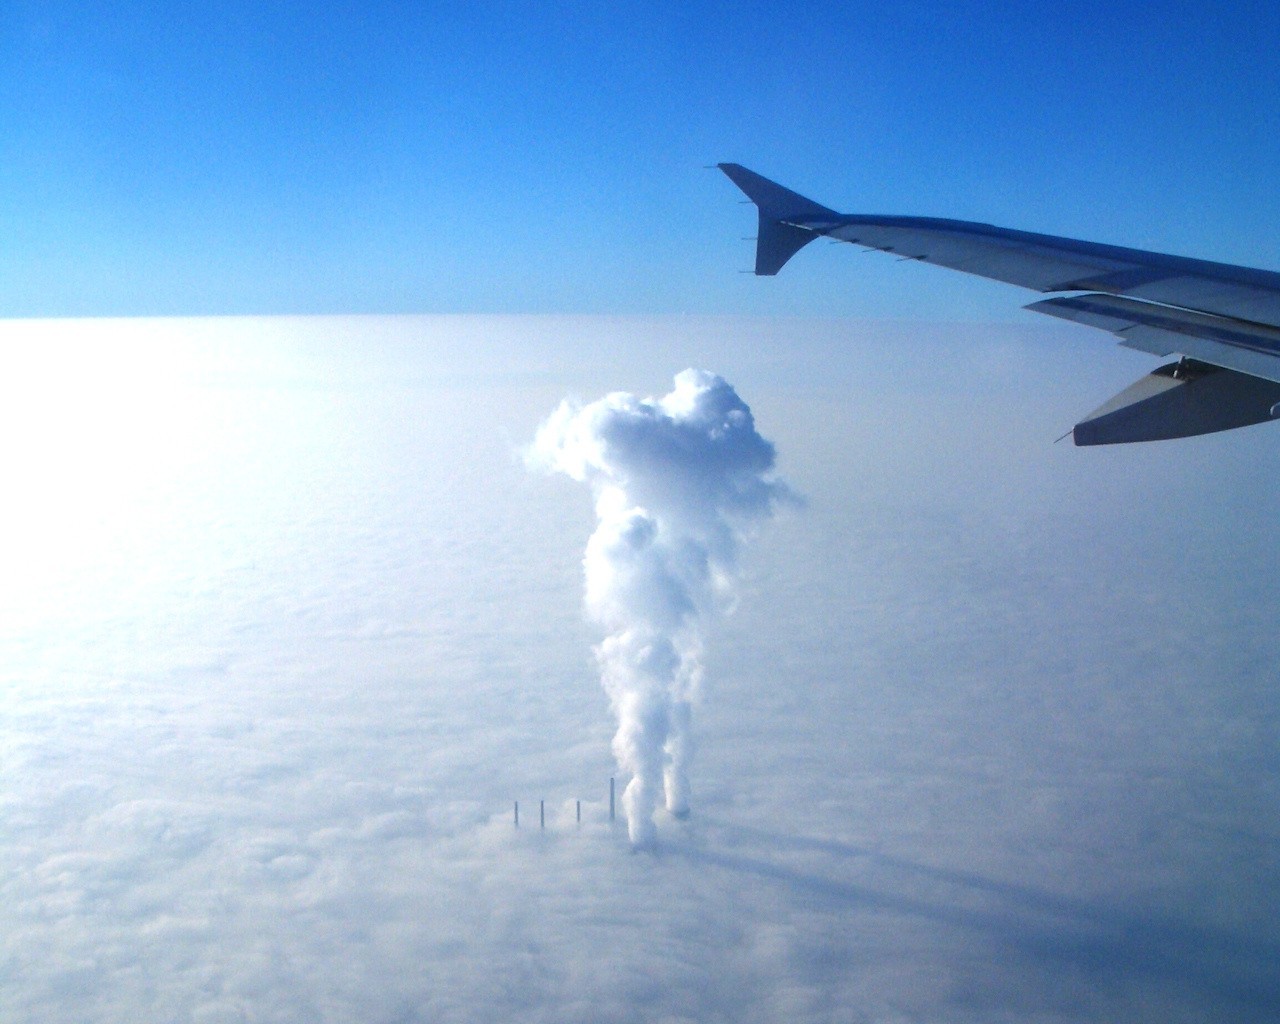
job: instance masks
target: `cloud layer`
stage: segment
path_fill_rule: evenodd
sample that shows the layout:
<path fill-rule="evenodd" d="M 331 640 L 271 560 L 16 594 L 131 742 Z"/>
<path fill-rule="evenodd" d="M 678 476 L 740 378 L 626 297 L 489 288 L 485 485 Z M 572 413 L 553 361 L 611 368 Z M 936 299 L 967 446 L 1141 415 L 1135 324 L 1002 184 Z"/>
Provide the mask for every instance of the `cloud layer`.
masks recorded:
<path fill-rule="evenodd" d="M 1273 539 L 1279 427 L 1106 453 L 1052 445 L 1071 418 L 1147 368 L 1139 355 L 1073 334 L 1014 335 L 786 321 L 500 321 L 483 319 L 10 325 L 0 416 L 11 417 L 0 457 L 7 495 L 0 532 L 0 1020 L 242 1022 L 663 1021 L 1238 1022 L 1279 1018 L 1279 734 L 1280 552 Z M 739 554 L 738 605 L 705 647 L 694 816 L 658 815 L 656 853 L 633 857 L 626 830 L 606 820 L 613 723 L 590 651 L 599 629 L 582 617 L 582 543 L 595 521 L 578 485 L 529 474 L 515 452 L 567 391 L 597 396 L 624 379 L 658 387 L 689 361 L 724 369 L 749 399 L 807 510 L 777 519 Z"/>

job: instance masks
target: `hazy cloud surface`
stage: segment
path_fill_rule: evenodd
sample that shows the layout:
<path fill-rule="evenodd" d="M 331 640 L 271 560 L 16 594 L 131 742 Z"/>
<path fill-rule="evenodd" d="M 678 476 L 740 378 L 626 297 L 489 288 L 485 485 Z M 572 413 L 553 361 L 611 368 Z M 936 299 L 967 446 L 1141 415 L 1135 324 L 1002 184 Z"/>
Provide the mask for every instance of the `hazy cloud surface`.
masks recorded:
<path fill-rule="evenodd" d="M 261 1022 L 696 1021 L 898 1022 L 1253 1021 L 1279 1018 L 1280 690 L 1280 559 L 1274 533 L 1279 427 L 1106 452 L 1051 444 L 1078 416 L 1151 367 L 1151 360 L 1066 325 L 1025 332 L 789 321 L 328 318 L 9 324 L 0 380 L 0 770 L 0 1020 Z M 694 815 L 654 815 L 655 849 L 636 855 L 624 826 L 606 820 L 614 722 L 591 652 L 600 628 L 582 616 L 582 541 L 598 524 L 578 485 L 526 472 L 519 452 L 564 394 L 658 393 L 684 365 L 714 366 L 741 389 L 806 509 L 776 518 L 736 554 L 714 518 L 697 522 L 708 565 L 731 565 L 737 601 L 703 646 Z M 606 398 L 599 422 L 680 448 L 680 408 L 739 409 L 726 384 L 683 377 L 690 406 Z M 737 491 L 718 476 L 710 492 L 735 531 L 771 501 L 769 448 L 745 429 L 731 448 L 748 468 Z M 631 508 L 685 500 L 679 476 L 627 477 Z M 688 603 L 722 610 L 719 590 L 683 579 Z"/>

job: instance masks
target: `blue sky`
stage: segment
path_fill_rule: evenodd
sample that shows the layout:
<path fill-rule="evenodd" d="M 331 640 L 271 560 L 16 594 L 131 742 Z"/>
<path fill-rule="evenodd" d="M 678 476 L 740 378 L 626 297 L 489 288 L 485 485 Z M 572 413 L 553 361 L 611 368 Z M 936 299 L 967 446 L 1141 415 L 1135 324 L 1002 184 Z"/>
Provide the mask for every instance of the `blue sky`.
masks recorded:
<path fill-rule="evenodd" d="M 1280 16 L 1271 5 L 1088 3 L 1058 4 L 812 3 L 795 12 L 764 4 L 214 4 L 14 2 L 0 20 L 0 316 L 324 312 L 728 312 L 899 317 L 1021 318 L 1014 289 L 815 246 L 772 283 L 735 273 L 750 262 L 751 217 L 728 182 L 702 165 L 737 160 L 839 209 L 946 215 L 1275 268 L 1280 219 L 1274 184 L 1280 159 Z"/>

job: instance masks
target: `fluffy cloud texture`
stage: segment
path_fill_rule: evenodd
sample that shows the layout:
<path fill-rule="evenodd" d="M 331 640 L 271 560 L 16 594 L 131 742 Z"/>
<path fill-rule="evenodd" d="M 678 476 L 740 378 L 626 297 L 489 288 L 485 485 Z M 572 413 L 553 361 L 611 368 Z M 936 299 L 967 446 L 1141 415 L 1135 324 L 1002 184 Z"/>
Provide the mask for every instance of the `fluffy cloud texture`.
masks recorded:
<path fill-rule="evenodd" d="M 588 542 L 584 559 L 587 610 L 608 635 L 596 649 L 605 688 L 619 724 L 612 745 L 620 767 L 629 777 L 623 798 L 632 843 L 651 847 L 657 838 L 653 815 L 660 798 L 667 811 L 680 818 L 690 811 L 690 772 L 694 743 L 692 717 L 703 675 L 702 656 L 706 623 L 732 604 L 739 546 L 744 529 L 772 512 L 775 503 L 790 492 L 773 477 L 774 447 L 756 431 L 751 411 L 725 379 L 693 368 L 676 375 L 673 391 L 659 399 L 641 399 L 620 391 L 582 407 L 564 401 L 539 431 L 529 457 L 531 464 L 591 484 L 599 524 Z"/>

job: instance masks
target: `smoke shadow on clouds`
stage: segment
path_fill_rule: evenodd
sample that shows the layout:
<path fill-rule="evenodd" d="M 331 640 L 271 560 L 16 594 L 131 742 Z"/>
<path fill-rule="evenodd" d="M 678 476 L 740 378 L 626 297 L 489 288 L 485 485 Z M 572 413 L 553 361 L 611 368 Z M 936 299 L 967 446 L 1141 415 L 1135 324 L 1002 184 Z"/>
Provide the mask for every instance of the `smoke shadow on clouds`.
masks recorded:
<path fill-rule="evenodd" d="M 827 908 L 896 914 L 982 935 L 1004 952 L 1060 976 L 1067 970 L 1091 986 L 1119 987 L 1149 983 L 1171 988 L 1219 1013 L 1243 1014 L 1246 1019 L 1280 1019 L 1280 941 L 1271 936 L 1259 937 L 1121 906 L 1095 903 L 1022 884 L 994 880 L 976 873 L 928 865 L 835 840 L 781 834 L 702 819 L 723 839 L 786 852 L 814 853 L 844 861 L 858 860 L 897 876 L 902 883 L 892 888 L 861 884 L 770 860 L 767 855 L 693 844 L 674 847 L 669 851 L 704 866 L 747 875 L 785 887 L 798 897 Z M 921 882 L 953 886 L 955 898 L 914 894 Z M 975 893 L 984 903 L 974 906 Z"/>

